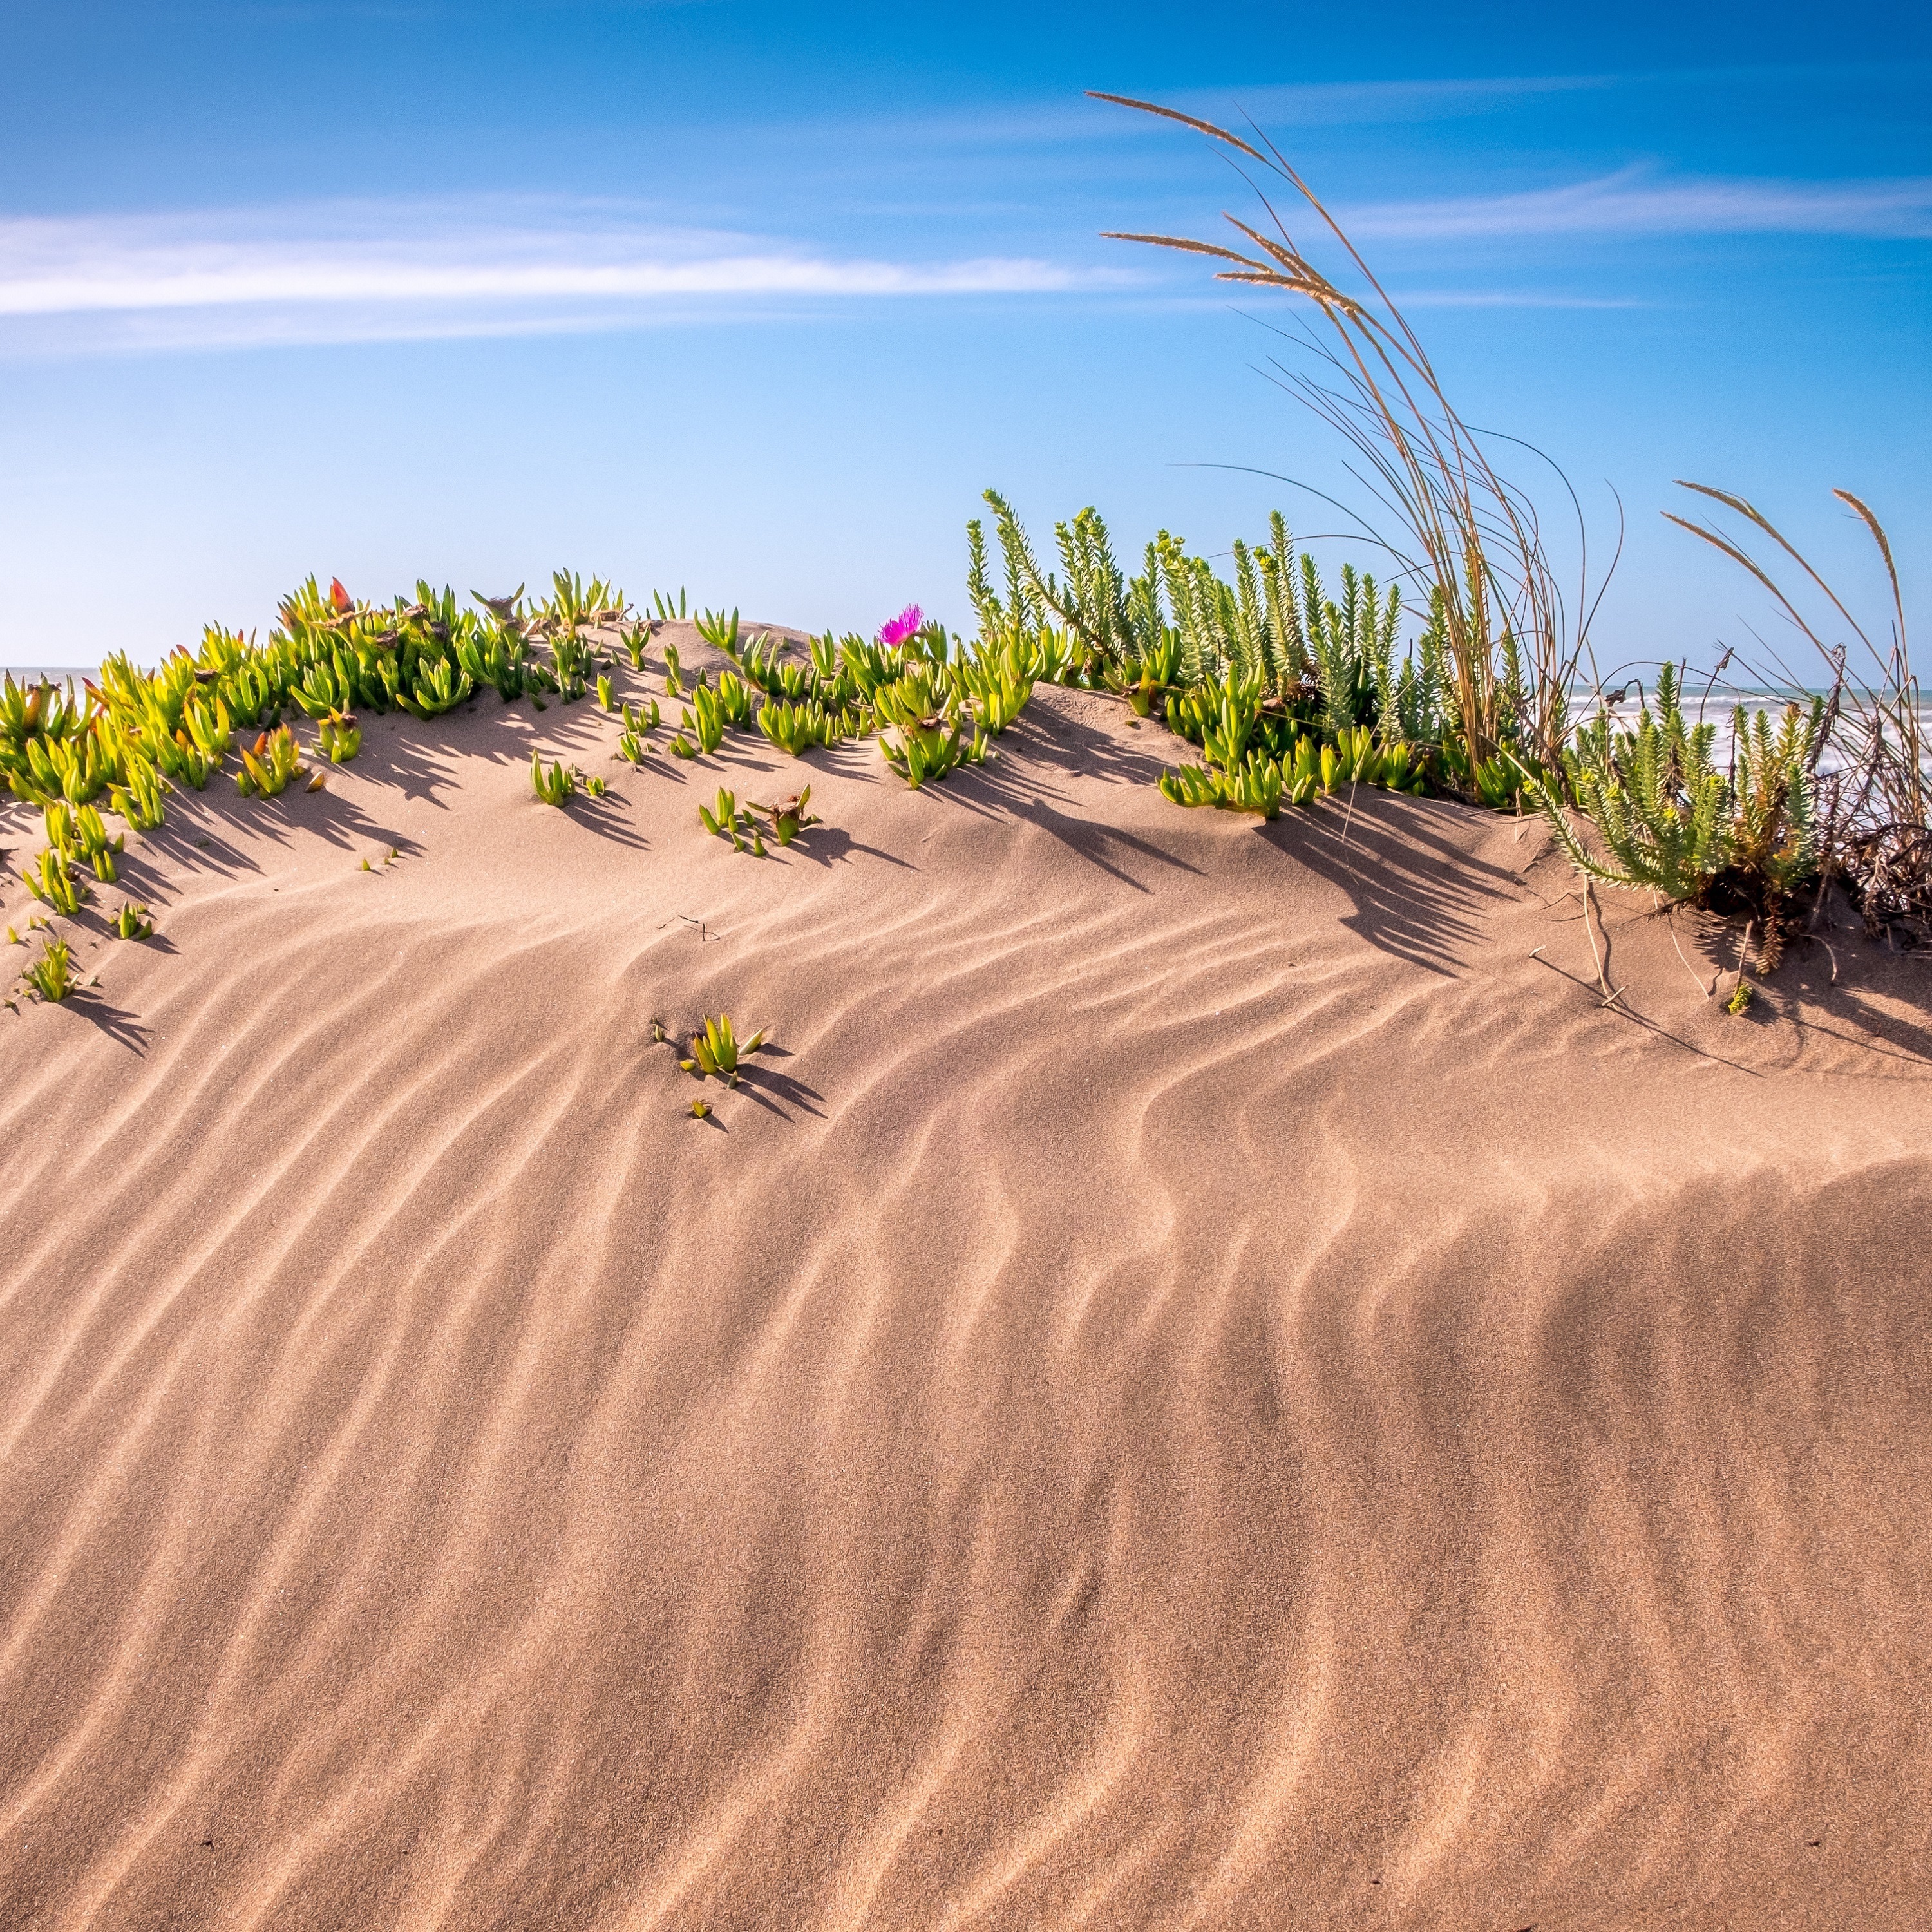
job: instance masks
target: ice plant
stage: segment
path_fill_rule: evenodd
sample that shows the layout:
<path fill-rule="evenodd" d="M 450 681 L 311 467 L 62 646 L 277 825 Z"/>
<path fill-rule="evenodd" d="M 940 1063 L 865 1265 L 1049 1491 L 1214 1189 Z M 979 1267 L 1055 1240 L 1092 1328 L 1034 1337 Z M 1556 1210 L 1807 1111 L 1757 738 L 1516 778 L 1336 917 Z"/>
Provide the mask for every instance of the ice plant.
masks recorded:
<path fill-rule="evenodd" d="M 900 614 L 883 626 L 878 634 L 880 644 L 890 649 L 902 646 L 916 636 L 925 622 L 922 608 L 916 604 L 908 606 Z"/>

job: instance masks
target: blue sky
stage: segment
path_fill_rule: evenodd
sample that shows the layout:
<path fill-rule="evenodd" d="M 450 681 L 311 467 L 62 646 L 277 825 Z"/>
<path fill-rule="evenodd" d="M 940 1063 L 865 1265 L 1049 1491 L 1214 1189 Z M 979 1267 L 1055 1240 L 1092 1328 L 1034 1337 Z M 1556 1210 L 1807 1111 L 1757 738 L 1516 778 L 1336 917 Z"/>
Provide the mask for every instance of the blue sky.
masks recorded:
<path fill-rule="evenodd" d="M 993 483 L 1040 526 L 1093 502 L 1132 550 L 1162 526 L 1214 552 L 1281 506 L 1311 536 L 1337 526 L 1316 498 L 1238 466 L 1348 490 L 1327 433 L 1262 375 L 1280 305 L 1216 287 L 1194 264 L 1100 240 L 1102 228 L 1208 230 L 1247 192 L 1192 136 L 1084 98 L 1088 87 L 1149 95 L 1215 118 L 1251 114 L 1338 210 L 1422 332 L 1466 417 L 1531 440 L 1564 465 L 1607 544 L 1618 490 L 1630 520 L 1624 563 L 1599 622 L 1602 661 L 1710 653 L 1772 620 L 1742 578 L 1660 520 L 1680 475 L 1724 484 L 1758 500 L 1876 613 L 1881 579 L 1828 490 L 1856 489 L 1888 523 L 1916 609 L 1931 578 L 1932 26 L 1923 8 L 1697 8 L 1380 9 L 790 7 L 420 0 L 420 4 L 0 4 L 0 660 L 52 664 L 193 642 L 203 620 L 266 626 L 278 592 L 313 569 L 380 596 L 426 576 L 495 591 L 565 565 L 794 623 L 869 628 L 910 598 L 963 621 L 964 521 Z"/>

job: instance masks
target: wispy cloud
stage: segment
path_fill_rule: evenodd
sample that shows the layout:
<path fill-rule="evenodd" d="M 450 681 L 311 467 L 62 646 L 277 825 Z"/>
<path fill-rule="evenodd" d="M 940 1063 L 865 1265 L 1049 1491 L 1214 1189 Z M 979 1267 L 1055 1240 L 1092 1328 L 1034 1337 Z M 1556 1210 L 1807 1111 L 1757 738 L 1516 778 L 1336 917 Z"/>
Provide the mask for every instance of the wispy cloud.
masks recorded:
<path fill-rule="evenodd" d="M 341 202 L 154 216 L 0 219 L 0 324 L 62 317 L 124 322 L 121 338 L 141 343 L 467 334 L 608 325 L 672 304 L 740 304 L 774 298 L 839 300 L 1054 292 L 1123 277 L 1020 256 L 907 260 L 845 255 L 740 234 L 667 225 L 611 205 L 556 200 L 424 203 Z"/>
<path fill-rule="evenodd" d="M 1633 168 L 1573 184 L 1508 194 L 1366 204 L 1345 211 L 1343 224 L 1358 239 L 1456 240 L 1526 236 L 1798 234 L 1912 239 L 1932 238 L 1932 178 L 1796 182 L 1714 178 L 1667 179 Z"/>
<path fill-rule="evenodd" d="M 1544 76 L 1277 84 L 1192 90 L 1168 102 L 1203 117 L 1233 125 L 1228 117 L 1247 116 L 1267 132 L 1296 128 L 1426 123 L 1481 115 L 1530 100 L 1553 95 L 1606 89 L 1618 85 L 1612 76 Z"/>

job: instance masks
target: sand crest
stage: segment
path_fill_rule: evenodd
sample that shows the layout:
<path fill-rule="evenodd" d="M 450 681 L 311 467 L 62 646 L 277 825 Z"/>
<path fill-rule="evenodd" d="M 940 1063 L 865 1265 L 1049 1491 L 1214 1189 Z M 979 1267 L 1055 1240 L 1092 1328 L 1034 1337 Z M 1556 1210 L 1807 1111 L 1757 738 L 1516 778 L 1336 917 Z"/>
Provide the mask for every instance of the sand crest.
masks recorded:
<path fill-rule="evenodd" d="M 1101 698 L 1046 692 L 986 770 L 908 793 L 868 744 L 796 764 L 739 735 L 722 758 L 631 774 L 590 705 L 368 721 L 364 752 L 321 794 L 248 802 L 220 778 L 123 862 L 161 938 L 79 949 L 95 992 L 0 1018 L 0 1925 L 22 1928 L 1912 1927 L 1928 1912 L 1927 1629 L 1932 967 L 1850 938 L 1793 954 L 1750 1017 L 1728 1019 L 1702 988 L 1733 961 L 1708 922 L 1608 896 L 1608 1012 L 1568 873 L 1533 824 L 1379 793 L 1258 822 L 1167 805 L 1149 782 L 1174 743 Z M 761 862 L 699 834 L 694 808 L 722 783 L 764 800 L 808 777 L 827 825 Z M 678 1030 L 723 1009 L 778 1044 L 705 1122 L 652 1018 Z M 531 746 L 612 775 L 612 796 L 555 812 L 530 795 Z M 34 820 L 13 810 L 4 916 L 21 925 Z"/>

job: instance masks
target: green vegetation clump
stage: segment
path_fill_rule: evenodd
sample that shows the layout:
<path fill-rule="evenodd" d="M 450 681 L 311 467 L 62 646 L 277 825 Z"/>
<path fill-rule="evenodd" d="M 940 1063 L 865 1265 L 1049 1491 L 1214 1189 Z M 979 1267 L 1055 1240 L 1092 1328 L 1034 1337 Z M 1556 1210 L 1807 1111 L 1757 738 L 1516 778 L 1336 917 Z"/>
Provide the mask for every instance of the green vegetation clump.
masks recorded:
<path fill-rule="evenodd" d="M 531 778 L 533 791 L 541 802 L 560 809 L 577 790 L 577 776 L 573 770 L 556 760 L 546 768 L 539 752 L 532 752 Z"/>
<path fill-rule="evenodd" d="M 766 856 L 760 830 L 748 813 L 738 805 L 735 794 L 721 787 L 712 806 L 700 806 L 698 808 L 700 821 L 709 834 L 726 839 L 735 850 L 760 857 Z"/>
<path fill-rule="evenodd" d="M 766 1042 L 770 1030 L 760 1030 L 742 1042 L 736 1038 L 734 1024 L 728 1013 L 721 1013 L 716 1019 L 706 1017 L 700 1031 L 691 1036 L 689 1057 L 680 1060 L 680 1067 L 699 1078 L 716 1077 L 733 1088 L 739 1084 L 742 1060 Z"/>
<path fill-rule="evenodd" d="M 1634 730 L 1615 728 L 1606 707 L 1575 731 L 1574 750 L 1564 756 L 1563 790 L 1539 781 L 1537 800 L 1564 852 L 1581 873 L 1618 886 L 1651 890 L 1672 901 L 1693 902 L 1773 923 L 1792 892 L 1817 872 L 1814 766 L 1825 722 L 1825 699 L 1787 705 L 1774 731 L 1766 713 L 1733 710 L 1730 776 L 1714 760 L 1718 726 L 1684 720 L 1677 668 L 1665 664 L 1657 680 L 1654 708 L 1643 700 Z M 1599 850 L 1592 850 L 1570 821 L 1564 794 L 1594 828 Z"/>
<path fill-rule="evenodd" d="M 803 830 L 824 822 L 808 812 L 812 788 L 806 784 L 800 793 L 769 806 L 752 803 L 751 810 L 764 814 L 770 820 L 775 836 L 781 848 L 788 847 Z"/>
<path fill-rule="evenodd" d="M 70 949 L 67 944 L 48 936 L 41 956 L 22 976 L 26 985 L 41 999 L 56 1003 L 64 1000 L 75 988 L 76 982 L 72 974 Z"/>

